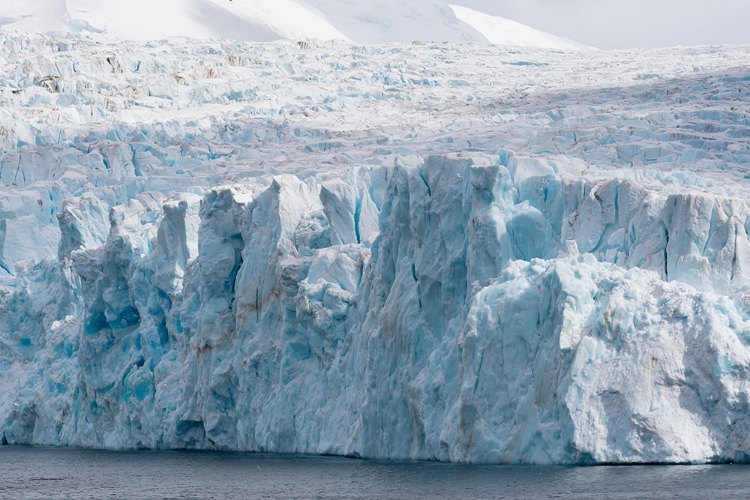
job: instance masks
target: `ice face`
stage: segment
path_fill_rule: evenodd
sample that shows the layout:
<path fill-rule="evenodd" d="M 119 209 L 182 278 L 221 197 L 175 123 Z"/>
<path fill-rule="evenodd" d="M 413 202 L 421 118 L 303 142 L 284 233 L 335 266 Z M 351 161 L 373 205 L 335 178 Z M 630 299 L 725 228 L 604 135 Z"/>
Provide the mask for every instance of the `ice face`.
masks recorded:
<path fill-rule="evenodd" d="M 750 313 L 747 119 L 750 79 L 730 68 L 750 59 L 746 48 L 696 49 L 581 55 L 484 47 L 421 45 L 377 47 L 164 43 L 116 47 L 0 33 L 14 60 L 1 75 L 1 258 L 4 272 L 0 333 L 0 432 L 8 442 L 119 448 L 255 450 L 500 463 L 694 462 L 746 459 Z M 671 78 L 641 73 L 645 63 Z"/>

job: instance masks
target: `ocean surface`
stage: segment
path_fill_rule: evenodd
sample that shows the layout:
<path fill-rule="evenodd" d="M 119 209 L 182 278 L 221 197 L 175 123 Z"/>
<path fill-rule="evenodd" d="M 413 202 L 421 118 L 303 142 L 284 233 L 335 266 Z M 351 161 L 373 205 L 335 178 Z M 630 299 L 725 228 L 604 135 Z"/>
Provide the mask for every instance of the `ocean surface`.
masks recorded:
<path fill-rule="evenodd" d="M 750 466 L 738 465 L 701 466 L 556 467 L 502 466 L 470 466 L 424 462 L 389 462 L 327 457 L 285 455 L 197 452 L 113 452 L 86 450 L 7 446 L 0 448 L 0 498 L 17 499 L 69 498 L 74 499 L 187 499 L 408 499 L 593 498 L 694 498 L 698 499 L 750 498 Z"/>

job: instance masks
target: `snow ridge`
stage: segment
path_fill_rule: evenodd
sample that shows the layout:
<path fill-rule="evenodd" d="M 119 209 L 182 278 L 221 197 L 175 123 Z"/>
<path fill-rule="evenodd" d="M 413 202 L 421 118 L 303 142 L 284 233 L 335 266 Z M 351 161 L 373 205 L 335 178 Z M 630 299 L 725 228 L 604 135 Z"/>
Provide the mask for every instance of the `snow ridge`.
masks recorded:
<path fill-rule="evenodd" d="M 578 50 L 592 48 L 579 43 L 549 34 L 514 21 L 495 16 L 488 15 L 470 8 L 454 5 L 449 5 L 458 19 L 471 26 L 482 34 L 491 44 L 531 47 L 553 48 L 567 50 Z"/>

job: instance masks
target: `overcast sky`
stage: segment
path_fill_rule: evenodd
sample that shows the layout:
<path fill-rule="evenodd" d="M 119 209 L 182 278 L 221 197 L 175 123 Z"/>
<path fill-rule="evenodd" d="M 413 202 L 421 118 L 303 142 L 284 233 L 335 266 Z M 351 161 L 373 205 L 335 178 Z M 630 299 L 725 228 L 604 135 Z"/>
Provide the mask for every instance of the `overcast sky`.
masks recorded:
<path fill-rule="evenodd" d="M 548 32 L 601 48 L 659 47 L 681 45 L 750 44 L 750 0 L 452 0 L 457 4 L 509 18 Z"/>

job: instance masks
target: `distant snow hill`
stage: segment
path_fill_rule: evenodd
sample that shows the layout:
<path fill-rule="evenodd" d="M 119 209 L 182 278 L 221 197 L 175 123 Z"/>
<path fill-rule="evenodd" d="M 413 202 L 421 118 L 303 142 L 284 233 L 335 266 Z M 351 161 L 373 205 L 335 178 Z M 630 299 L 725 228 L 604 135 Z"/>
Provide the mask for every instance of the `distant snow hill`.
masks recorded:
<path fill-rule="evenodd" d="M 535 29 L 519 23 L 466 8 L 448 4 L 445 0 L 296 0 L 1 0 L 0 5 L 0 27 L 28 32 L 64 34 L 87 33 L 112 39 L 145 40 L 179 36 L 198 38 L 228 38 L 250 41 L 268 41 L 280 39 L 308 39 L 341 40 L 359 43 L 382 43 L 411 41 L 488 42 L 496 44 L 571 50 L 586 48 L 582 45 Z"/>
<path fill-rule="evenodd" d="M 582 44 L 541 31 L 523 24 L 497 16 L 492 16 L 469 8 L 453 5 L 449 5 L 457 18 L 466 24 L 472 27 L 482 34 L 490 43 L 498 45 L 508 45 L 573 50 L 587 49 L 592 48 Z"/>

